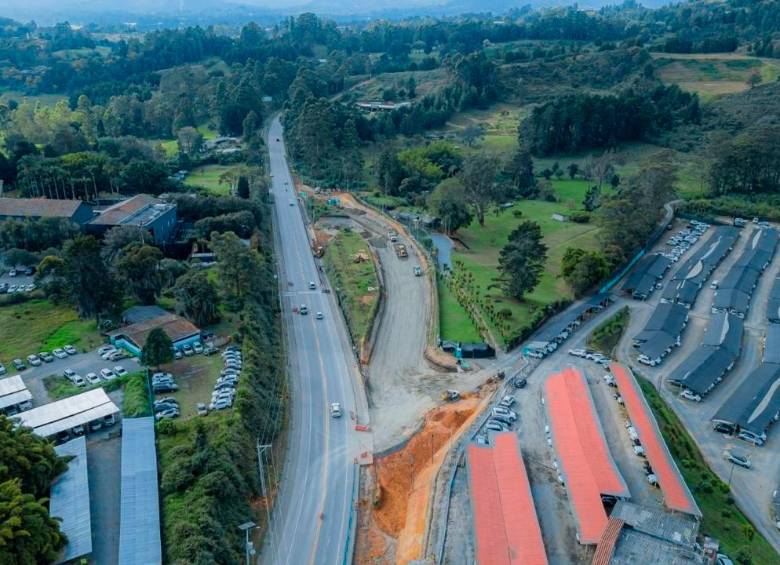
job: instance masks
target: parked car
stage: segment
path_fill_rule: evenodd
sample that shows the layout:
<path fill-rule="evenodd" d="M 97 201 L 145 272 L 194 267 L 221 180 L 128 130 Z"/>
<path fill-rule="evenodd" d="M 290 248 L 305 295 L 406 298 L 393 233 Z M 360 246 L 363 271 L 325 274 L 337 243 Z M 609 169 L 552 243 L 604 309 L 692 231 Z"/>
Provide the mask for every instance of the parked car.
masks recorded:
<path fill-rule="evenodd" d="M 170 407 L 155 414 L 155 418 L 158 420 L 167 419 L 171 419 L 179 417 L 180 413 L 179 408 Z"/>
<path fill-rule="evenodd" d="M 100 378 L 97 374 L 93 372 L 90 372 L 86 374 L 85 378 L 88 384 L 92 385 L 99 384 L 100 382 Z"/>
<path fill-rule="evenodd" d="M 112 370 L 108 368 L 104 368 L 100 370 L 101 377 L 105 380 L 109 380 L 107 381 L 113 380 L 117 377 L 116 373 Z"/>
<path fill-rule="evenodd" d="M 50 363 L 54 361 L 54 356 L 50 353 L 45 351 L 39 353 L 38 356 L 41 360 L 47 363 Z"/>
<path fill-rule="evenodd" d="M 204 349 L 202 344 L 199 342 L 195 342 L 192 347 L 194 353 L 199 354 L 203 353 Z"/>
<path fill-rule="evenodd" d="M 30 365 L 34 367 L 40 366 L 42 363 L 41 359 L 36 355 L 32 354 L 27 356 L 27 360 Z"/>
<path fill-rule="evenodd" d="M 118 350 L 114 349 L 107 351 L 100 356 L 102 360 L 108 361 L 112 360 L 112 357 L 115 357 L 118 352 Z"/>
<path fill-rule="evenodd" d="M 227 400 L 218 400 L 212 402 L 209 406 L 209 410 L 221 410 L 229 408 L 232 406 L 232 403 Z"/>
<path fill-rule="evenodd" d="M 125 358 L 129 357 L 128 353 L 123 350 L 117 350 L 107 354 L 107 360 L 110 361 L 115 362 Z"/>
<path fill-rule="evenodd" d="M 192 346 L 188 344 L 187 344 L 183 346 L 183 352 L 185 356 L 192 356 L 194 353 Z"/>
<path fill-rule="evenodd" d="M 63 359 L 68 357 L 68 356 L 67 352 L 63 349 L 61 348 L 57 348 L 52 351 L 53 356 L 59 359 Z"/>
<path fill-rule="evenodd" d="M 214 354 L 218 352 L 218 350 L 215 346 L 207 345 L 203 350 L 203 354 L 207 356 L 213 355 Z"/>
<path fill-rule="evenodd" d="M 524 378 L 520 377 L 516 377 L 512 380 L 512 384 L 515 388 L 520 389 L 524 388 L 527 384 L 527 380 Z"/>
<path fill-rule="evenodd" d="M 178 360 L 183 358 L 183 354 L 181 350 L 182 349 L 175 349 L 174 354 L 174 359 Z"/>
<path fill-rule="evenodd" d="M 724 452 L 724 458 L 728 461 L 744 468 L 749 469 L 752 467 L 752 463 L 747 455 L 733 450 L 728 450 Z"/>
<path fill-rule="evenodd" d="M 171 392 L 175 392 L 179 389 L 178 385 L 174 383 L 160 383 L 154 384 L 153 382 L 152 388 L 155 393 Z"/>
<path fill-rule="evenodd" d="M 16 277 L 17 275 L 17 270 L 14 268 L 13 268 L 9 270 L 8 276 L 11 277 Z"/>
<path fill-rule="evenodd" d="M 507 408 L 510 408 L 516 401 L 515 397 L 510 395 L 505 395 L 502 399 L 499 404 Z"/>
<path fill-rule="evenodd" d="M 200 416 L 204 416 L 208 414 L 209 411 L 207 405 L 204 403 L 199 402 L 196 405 L 197 414 Z"/>
<path fill-rule="evenodd" d="M 7 371 L 5 367 L 1 362 L 0 364 L 0 375 L 4 375 Z"/>
<path fill-rule="evenodd" d="M 120 365 L 116 365 L 118 366 L 114 366 L 113 370 L 115 374 L 119 377 L 122 377 L 128 374 L 128 372 L 125 368 Z"/>
<path fill-rule="evenodd" d="M 77 349 L 73 346 L 68 344 L 63 347 L 63 350 L 69 355 L 75 355 L 78 353 Z"/>
<path fill-rule="evenodd" d="M 510 429 L 503 423 L 499 421 L 494 419 L 489 419 L 484 427 L 488 430 L 498 432 L 504 432 Z"/>
<path fill-rule="evenodd" d="M 695 393 L 688 389 L 684 389 L 680 395 L 683 398 L 696 402 L 701 402 L 702 398 L 700 395 Z"/>
<path fill-rule="evenodd" d="M 107 345 L 100 346 L 97 350 L 98 355 L 103 355 L 108 352 L 110 352 L 116 350 L 115 346 L 111 344 L 105 344 Z"/>
<path fill-rule="evenodd" d="M 27 368 L 23 361 L 21 359 L 17 358 L 12 361 L 12 364 L 16 370 L 21 371 L 26 369 Z"/>
<path fill-rule="evenodd" d="M 578 357 L 583 357 L 586 355 L 586 351 L 582 349 L 571 349 L 567 352 L 571 355 Z"/>

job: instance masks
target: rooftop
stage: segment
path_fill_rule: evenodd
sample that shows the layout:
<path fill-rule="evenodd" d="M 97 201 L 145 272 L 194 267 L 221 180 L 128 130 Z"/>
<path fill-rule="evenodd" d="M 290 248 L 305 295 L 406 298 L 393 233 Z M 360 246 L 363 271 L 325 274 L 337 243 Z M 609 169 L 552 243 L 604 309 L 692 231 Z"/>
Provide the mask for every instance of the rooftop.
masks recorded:
<path fill-rule="evenodd" d="M 131 341 L 140 348 L 143 348 L 149 333 L 154 329 L 161 328 L 171 340 L 173 342 L 189 337 L 196 334 L 200 331 L 196 326 L 184 318 L 175 314 L 168 313 L 153 318 L 149 318 L 137 323 L 129 325 L 114 331 L 109 334 L 113 337 L 125 337 Z"/>
<path fill-rule="evenodd" d="M 16 375 L 6 378 L 0 379 L 0 410 L 31 400 L 32 396 L 23 381 L 21 375 Z"/>
<path fill-rule="evenodd" d="M 572 508 L 578 524 L 578 541 L 583 544 L 594 544 L 598 542 L 607 524 L 608 519 L 600 495 L 611 495 L 623 498 L 629 497 L 629 491 L 610 454 L 583 374 L 571 367 L 549 377 L 545 383 L 545 397 L 552 436 Z"/>
<path fill-rule="evenodd" d="M 40 218 L 38 217 L 71 218 L 81 206 L 85 204 L 82 200 L 63 200 L 39 198 L 0 198 L 0 216 Z"/>
<path fill-rule="evenodd" d="M 36 434 L 43 437 L 49 437 L 61 432 L 119 412 L 118 408 L 108 396 L 103 388 L 96 388 L 79 394 L 24 411 L 13 417 L 22 425 L 33 429 Z"/>
<path fill-rule="evenodd" d="M 123 420 L 122 430 L 121 477 L 121 498 L 119 548 L 119 565 L 141 565 L 162 563 L 157 466 L 154 425 L 154 417 L 128 418 Z"/>
<path fill-rule="evenodd" d="M 631 421 L 636 430 L 649 462 L 657 478 L 664 497 L 664 503 L 670 509 L 696 516 L 702 516 L 699 509 L 671 455 L 661 434 L 654 416 L 639 386 L 631 372 L 622 365 L 612 363 L 611 369 L 623 399 Z"/>
<path fill-rule="evenodd" d="M 747 376 L 741 385 L 721 407 L 716 413 L 712 420 L 732 424 L 756 434 L 764 433 L 780 409 L 780 365 L 772 363 L 763 363 Z"/>
<path fill-rule="evenodd" d="M 54 448 L 57 455 L 62 457 L 73 456 L 68 463 L 68 469 L 57 477 L 51 486 L 49 514 L 61 520 L 60 529 L 69 539 L 64 552 L 55 563 L 63 563 L 92 553 L 91 519 L 88 476 L 86 438 L 82 436 Z"/>
<path fill-rule="evenodd" d="M 777 276 L 774 281 L 770 291 L 766 314 L 769 321 L 776 322 L 780 321 L 780 276 Z"/>
<path fill-rule="evenodd" d="M 495 434 L 493 446 L 469 445 L 467 453 L 471 498 L 472 502 L 477 562 L 501 565 L 517 564 L 542 565 L 548 563 L 526 471 L 515 434 L 508 432 Z"/>
<path fill-rule="evenodd" d="M 162 214 L 175 207 L 149 195 L 139 194 L 100 211 L 98 215 L 90 221 L 91 224 L 108 226 L 129 225 L 146 226 Z"/>

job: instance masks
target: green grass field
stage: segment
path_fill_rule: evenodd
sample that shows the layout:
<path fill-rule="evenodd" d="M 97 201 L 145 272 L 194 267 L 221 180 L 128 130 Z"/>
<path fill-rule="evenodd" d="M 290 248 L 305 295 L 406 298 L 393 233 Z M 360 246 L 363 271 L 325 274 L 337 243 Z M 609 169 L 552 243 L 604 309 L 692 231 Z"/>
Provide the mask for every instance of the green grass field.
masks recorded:
<path fill-rule="evenodd" d="M 34 299 L 23 303 L 0 307 L 0 360 L 7 365 L 13 358 L 24 358 L 29 354 L 47 351 L 70 344 L 84 351 L 92 349 L 103 341 L 98 331 L 94 320 L 81 320 L 73 309 L 66 306 L 56 305 L 45 299 Z"/>
<path fill-rule="evenodd" d="M 222 195 L 228 195 L 230 191 L 230 185 L 227 183 L 220 184 L 219 180 L 220 176 L 232 168 L 231 166 L 219 165 L 206 165 L 193 169 L 186 177 L 184 184 L 188 186 L 194 186 L 203 187 L 213 194 Z"/>
<path fill-rule="evenodd" d="M 777 563 L 778 556 L 766 540 L 752 525 L 737 507 L 728 486 L 711 471 L 692 439 L 672 410 L 661 397 L 651 383 L 642 377 L 638 377 L 638 381 L 654 413 L 666 442 L 703 515 L 700 533 L 716 538 L 720 543 L 720 551 L 726 554 L 737 563 L 767 564 Z"/>
<path fill-rule="evenodd" d="M 578 247 L 588 250 L 598 249 L 597 237 L 598 229 L 595 225 L 555 221 L 552 217 L 553 213 L 567 214 L 579 206 L 587 186 L 583 181 L 552 181 L 561 202 L 522 201 L 496 215 L 487 214 L 484 228 L 476 222 L 458 232 L 458 237 L 468 248 L 454 252 L 453 260 L 461 261 L 465 269 L 472 273 L 479 292 L 493 302 L 496 308 L 509 310 L 512 314 L 507 321 L 510 328 L 509 334 L 513 334 L 529 325 L 533 311 L 558 300 L 572 297 L 572 293 L 567 284 L 559 277 L 561 259 L 568 247 Z M 539 285 L 520 302 L 504 295 L 502 291 L 494 286 L 494 280 L 497 276 L 498 254 L 508 239 L 509 234 L 522 220 L 533 220 L 540 225 L 548 251 L 546 266 Z M 518 217 L 514 216 L 515 209 L 523 213 Z M 499 332 L 493 332 L 498 339 Z"/>
<path fill-rule="evenodd" d="M 439 280 L 437 285 L 438 287 L 439 309 L 439 328 L 440 338 L 444 340 L 466 342 L 472 343 L 482 341 L 482 338 L 464 308 L 460 305 L 455 297 L 446 284 Z"/>
<path fill-rule="evenodd" d="M 378 302 L 378 281 L 371 253 L 366 243 L 361 236 L 354 232 L 344 230 L 339 232 L 337 236 L 328 244 L 324 258 L 325 268 L 333 287 L 337 291 L 352 334 L 358 346 L 366 339 L 371 328 Z M 368 259 L 357 263 L 354 259 L 358 253 Z"/>
<path fill-rule="evenodd" d="M 44 106 L 53 106 L 61 100 L 67 100 L 66 96 L 55 94 L 42 94 L 32 95 L 26 94 L 20 91 L 8 90 L 0 91 L 0 102 L 6 102 L 9 100 L 14 100 L 21 103 L 24 99 L 34 103 L 39 103 Z"/>

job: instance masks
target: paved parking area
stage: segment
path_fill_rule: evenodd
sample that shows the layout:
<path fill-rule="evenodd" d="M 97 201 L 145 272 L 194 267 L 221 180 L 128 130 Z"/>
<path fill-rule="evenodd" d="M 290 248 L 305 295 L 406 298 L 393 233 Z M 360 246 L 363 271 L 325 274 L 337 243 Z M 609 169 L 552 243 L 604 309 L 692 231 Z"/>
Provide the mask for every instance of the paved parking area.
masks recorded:
<path fill-rule="evenodd" d="M 140 370 L 142 368 L 136 357 L 127 358 L 116 362 L 106 361 L 100 358 L 96 351 L 81 353 L 62 359 L 55 358 L 52 363 L 43 363 L 37 367 L 28 367 L 25 371 L 17 372 L 11 367 L 7 367 L 9 375 L 20 374 L 25 384 L 33 396 L 33 405 L 38 406 L 48 403 L 50 399 L 44 385 L 44 377 L 51 375 L 62 375 L 65 369 L 71 369 L 82 376 L 90 372 L 99 373 L 102 368 L 112 368 L 117 365 L 121 365 L 129 372 Z"/>

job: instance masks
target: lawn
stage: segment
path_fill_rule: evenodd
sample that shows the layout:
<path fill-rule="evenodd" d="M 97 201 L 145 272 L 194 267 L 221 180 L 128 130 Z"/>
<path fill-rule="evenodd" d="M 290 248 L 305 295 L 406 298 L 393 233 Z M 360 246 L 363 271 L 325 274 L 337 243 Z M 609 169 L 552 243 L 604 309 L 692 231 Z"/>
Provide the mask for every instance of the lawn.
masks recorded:
<path fill-rule="evenodd" d="M 370 332 L 378 303 L 378 281 L 372 255 L 367 244 L 359 234 L 343 229 L 327 246 L 324 258 L 325 268 L 332 285 L 337 291 L 342 309 L 345 314 L 352 336 L 357 346 L 361 347 Z M 363 258 L 359 261 L 355 261 L 358 256 Z"/>
<path fill-rule="evenodd" d="M 563 202 L 521 201 L 509 209 L 502 210 L 499 214 L 487 214 L 483 228 L 475 220 L 469 227 L 459 230 L 458 237 L 465 245 L 467 249 L 460 249 L 453 254 L 453 261 L 459 261 L 472 276 L 479 295 L 492 304 L 495 309 L 509 311 L 504 323 L 506 327 L 502 333 L 494 324 L 489 324 L 496 339 L 509 339 L 531 324 L 534 312 L 558 300 L 572 298 L 572 293 L 567 284 L 559 277 L 561 259 L 568 247 L 578 247 L 589 250 L 598 249 L 597 235 L 598 229 L 594 224 L 579 224 L 571 222 L 561 222 L 551 219 L 554 213 L 566 214 L 571 212 L 584 193 L 586 183 L 562 180 L 553 182 Z M 511 231 L 523 220 L 533 220 L 540 225 L 548 251 L 546 266 L 539 285 L 520 302 L 504 295 L 500 289 L 494 286 L 497 271 L 499 251 L 505 244 Z M 515 215 L 516 210 L 522 213 L 519 217 Z"/>
<path fill-rule="evenodd" d="M 193 355 L 170 363 L 161 367 L 162 371 L 170 372 L 174 377 L 180 389 L 174 393 L 165 393 L 156 396 L 161 397 L 172 397 L 178 400 L 181 413 L 181 418 L 185 419 L 197 415 L 196 406 L 198 402 L 209 404 L 216 380 L 223 366 L 223 361 L 220 355 L 205 356 L 201 355 Z"/>
<path fill-rule="evenodd" d="M 61 375 L 57 374 L 44 377 L 43 382 L 49 397 L 52 401 L 76 395 L 92 389 L 103 388 L 109 392 L 125 387 L 125 394 L 123 404 L 123 415 L 128 416 L 137 416 L 148 412 L 148 406 L 147 389 L 143 377 L 145 372 L 137 371 L 107 382 L 81 387 L 74 385 Z"/>
<path fill-rule="evenodd" d="M 483 136 L 472 146 L 476 150 L 485 150 L 505 158 L 511 154 L 517 146 L 517 129 L 520 121 L 529 111 L 525 108 L 507 104 L 496 104 L 485 110 L 474 109 L 455 114 L 447 123 L 443 131 L 445 135 L 454 137 L 458 140 L 466 128 L 476 126 L 482 128 Z"/>
<path fill-rule="evenodd" d="M 81 320 L 72 308 L 61 305 L 56 305 L 46 299 L 34 299 L 21 303 L 0 307 L 0 361 L 6 364 L 15 358 L 24 358 L 30 354 L 54 349 L 70 343 L 82 351 L 91 350 L 103 341 L 98 331 L 94 320 Z"/>
<path fill-rule="evenodd" d="M 465 310 L 458 302 L 456 298 L 448 287 L 439 277 L 438 284 L 439 312 L 439 333 L 442 340 L 472 343 L 482 341 L 482 338 Z"/>
<path fill-rule="evenodd" d="M 766 540 L 752 525 L 737 507 L 727 485 L 716 476 L 708 466 L 692 439 L 670 407 L 664 401 L 650 382 L 639 376 L 638 381 L 654 413 L 666 442 L 703 515 L 700 532 L 718 539 L 720 543 L 720 550 L 739 563 L 769 564 L 778 562 L 778 556 Z"/>
<path fill-rule="evenodd" d="M 206 189 L 211 193 L 219 195 L 225 195 L 229 194 L 230 188 L 229 182 L 220 184 L 219 179 L 221 175 L 228 171 L 234 167 L 222 165 L 205 165 L 194 169 L 187 175 L 184 185 L 202 187 Z"/>

